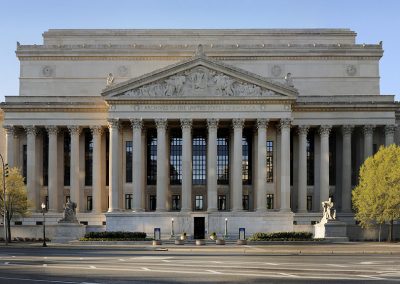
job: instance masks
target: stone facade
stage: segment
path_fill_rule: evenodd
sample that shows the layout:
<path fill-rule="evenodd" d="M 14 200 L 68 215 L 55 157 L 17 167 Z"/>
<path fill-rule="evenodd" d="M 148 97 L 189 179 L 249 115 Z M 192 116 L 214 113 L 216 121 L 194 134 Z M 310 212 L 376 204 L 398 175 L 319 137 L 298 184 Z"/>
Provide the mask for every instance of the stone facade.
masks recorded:
<path fill-rule="evenodd" d="M 392 95 L 381 95 L 379 89 L 379 61 L 383 53 L 382 44 L 355 44 L 356 34 L 348 29 L 306 29 L 302 30 L 50 30 L 44 33 L 43 45 L 18 45 L 16 52 L 21 64 L 20 96 L 7 98 L 2 105 L 2 122 L 5 132 L 0 146 L 10 166 L 20 167 L 27 179 L 28 196 L 32 204 L 32 216 L 22 220 L 23 224 L 34 225 L 40 218 L 40 203 L 46 202 L 55 222 L 67 198 L 77 203 L 78 220 L 90 226 L 106 226 L 107 230 L 130 230 L 151 232 L 157 226 L 167 236 L 171 228 L 171 218 L 175 219 L 175 231 L 191 234 L 223 232 L 227 217 L 229 234 L 236 235 L 239 227 L 245 227 L 248 232 L 297 230 L 295 226 L 308 226 L 321 219 L 320 203 L 332 195 L 338 210 L 338 217 L 350 224 L 354 224 L 351 208 L 351 191 L 357 180 L 357 172 L 364 159 L 374 153 L 380 146 L 399 142 L 399 108 Z"/>

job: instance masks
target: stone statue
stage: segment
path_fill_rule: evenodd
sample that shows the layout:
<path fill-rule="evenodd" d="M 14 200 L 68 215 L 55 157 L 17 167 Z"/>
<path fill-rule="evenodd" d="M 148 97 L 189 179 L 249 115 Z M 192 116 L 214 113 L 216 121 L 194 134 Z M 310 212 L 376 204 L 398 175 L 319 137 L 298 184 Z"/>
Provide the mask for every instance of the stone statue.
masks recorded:
<path fill-rule="evenodd" d="M 330 220 L 336 220 L 336 211 L 333 206 L 334 204 L 331 200 L 331 198 L 329 198 L 328 201 L 324 201 L 322 202 L 323 212 L 323 218 L 321 219 Z"/>
<path fill-rule="evenodd" d="M 111 86 L 114 82 L 114 77 L 112 73 L 109 73 L 107 78 L 106 83 L 107 86 Z"/>
<path fill-rule="evenodd" d="M 293 78 L 291 77 L 291 73 L 287 73 L 287 74 L 284 79 L 285 79 L 285 84 L 291 87 L 294 87 Z"/>
<path fill-rule="evenodd" d="M 63 218 L 58 222 L 61 223 L 77 223 L 78 221 L 76 217 L 76 203 L 72 202 L 69 199 L 68 202 L 65 204 L 64 209 Z"/>

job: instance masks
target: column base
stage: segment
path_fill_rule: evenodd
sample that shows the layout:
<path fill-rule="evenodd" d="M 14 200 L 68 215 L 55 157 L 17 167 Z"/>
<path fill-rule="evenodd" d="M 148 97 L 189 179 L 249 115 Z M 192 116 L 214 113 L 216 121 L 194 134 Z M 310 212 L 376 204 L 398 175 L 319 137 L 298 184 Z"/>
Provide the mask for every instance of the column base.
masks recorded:
<path fill-rule="evenodd" d="M 106 212 L 110 213 L 117 212 L 121 212 L 122 210 L 118 208 L 119 209 L 108 209 L 108 211 Z"/>
<path fill-rule="evenodd" d="M 134 213 L 138 213 L 146 211 L 142 208 L 138 208 L 136 209 L 132 209 L 133 214 Z"/>
<path fill-rule="evenodd" d="M 289 209 L 280 209 L 279 212 L 286 213 L 292 213 L 291 209 L 287 208 Z"/>
<path fill-rule="evenodd" d="M 160 209 L 156 209 L 156 212 L 167 212 L 167 209 L 162 208 Z"/>
<path fill-rule="evenodd" d="M 256 209 L 256 212 L 259 213 L 266 213 L 267 211 L 267 209 L 265 208 L 260 208 Z"/>
<path fill-rule="evenodd" d="M 238 209 L 232 209 L 231 212 L 244 212 L 248 210 Z"/>
<path fill-rule="evenodd" d="M 296 214 L 297 213 L 308 213 L 308 211 L 303 209 L 304 210 L 297 210 Z"/>

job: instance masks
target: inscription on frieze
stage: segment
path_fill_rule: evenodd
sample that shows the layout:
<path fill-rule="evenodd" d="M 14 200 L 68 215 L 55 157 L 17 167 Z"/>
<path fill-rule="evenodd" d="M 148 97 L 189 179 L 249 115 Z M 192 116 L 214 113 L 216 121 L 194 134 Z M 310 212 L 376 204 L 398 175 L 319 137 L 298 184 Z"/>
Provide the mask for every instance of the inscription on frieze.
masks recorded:
<path fill-rule="evenodd" d="M 175 97 L 190 96 L 194 97 L 203 96 L 223 96 L 234 97 L 249 96 L 253 97 L 264 96 L 279 96 L 275 91 L 262 88 L 254 84 L 243 82 L 222 73 L 217 72 L 201 66 L 199 66 L 153 83 L 131 90 L 127 91 L 123 94 L 123 97 Z"/>

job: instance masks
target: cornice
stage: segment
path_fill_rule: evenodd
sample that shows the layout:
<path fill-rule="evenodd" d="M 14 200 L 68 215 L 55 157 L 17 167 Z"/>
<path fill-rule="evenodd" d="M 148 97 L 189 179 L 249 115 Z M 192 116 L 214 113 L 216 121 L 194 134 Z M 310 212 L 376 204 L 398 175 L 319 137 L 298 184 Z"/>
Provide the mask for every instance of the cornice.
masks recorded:
<path fill-rule="evenodd" d="M 154 105 L 202 105 L 206 104 L 213 105 L 239 105 L 241 104 L 246 105 L 269 104 L 291 104 L 295 103 L 295 98 L 279 99 L 251 99 L 243 97 L 244 98 L 236 99 L 188 99 L 186 100 L 182 98 L 170 99 L 114 99 L 107 99 L 106 102 L 110 105 L 147 105 L 145 104 Z"/>
<path fill-rule="evenodd" d="M 381 112 L 396 111 L 396 107 L 392 106 L 383 107 L 383 106 L 376 107 L 370 106 L 348 106 L 350 105 L 343 106 L 307 106 L 309 107 L 298 106 L 294 105 L 292 108 L 293 112 Z"/>

